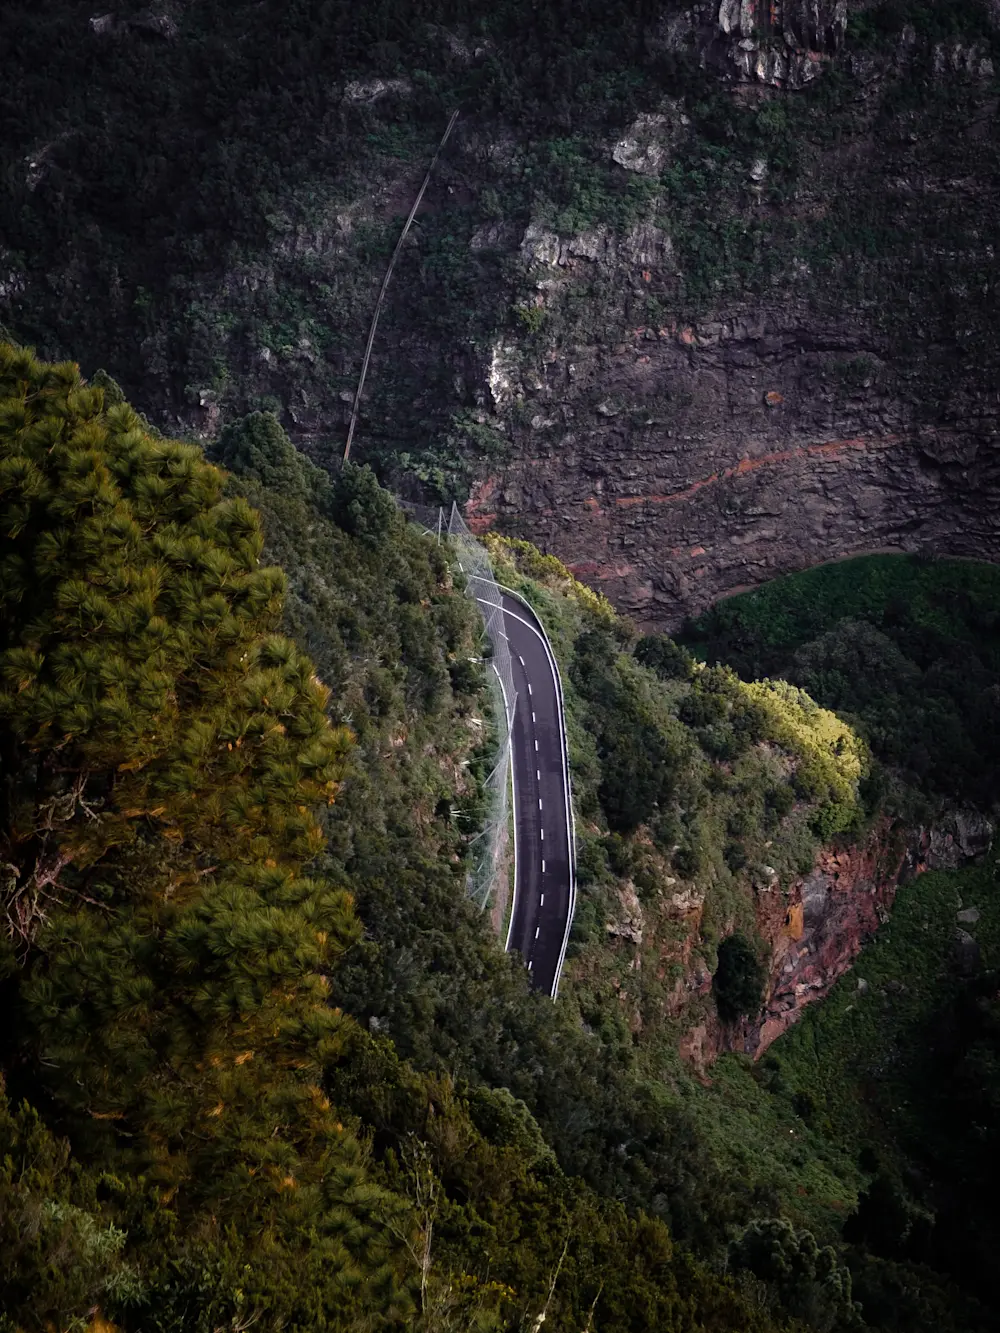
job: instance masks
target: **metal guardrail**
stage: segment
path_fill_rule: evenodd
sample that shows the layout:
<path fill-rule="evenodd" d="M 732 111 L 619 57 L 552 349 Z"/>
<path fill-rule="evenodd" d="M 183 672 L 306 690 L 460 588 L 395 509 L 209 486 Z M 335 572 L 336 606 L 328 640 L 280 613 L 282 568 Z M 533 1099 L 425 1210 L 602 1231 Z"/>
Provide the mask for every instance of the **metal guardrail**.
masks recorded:
<path fill-rule="evenodd" d="M 486 550 L 471 532 L 454 502 L 446 521 L 444 510 L 399 501 L 401 507 L 431 535 L 450 538 L 460 567 L 467 577 L 467 590 L 479 608 L 492 654 L 488 676 L 499 739 L 495 765 L 485 783 L 489 811 L 483 828 L 472 842 L 482 844 L 469 875 L 469 894 L 483 910 L 488 905 L 501 878 L 506 875 L 510 806 L 514 775 L 512 764 L 511 739 L 517 695 L 502 607 L 503 592 L 525 604 L 537 623 L 558 691 L 561 756 L 565 783 L 570 885 L 569 911 L 551 995 L 556 998 L 575 908 L 576 893 L 575 816 L 572 803 L 562 681 L 558 665 L 536 611 L 520 593 L 497 582 Z M 516 836 L 513 842 L 516 881 Z"/>
<path fill-rule="evenodd" d="M 449 537 L 460 568 L 467 578 L 467 593 L 477 604 L 484 624 L 488 683 L 498 740 L 493 767 L 484 784 L 487 812 L 483 827 L 472 841 L 474 860 L 469 874 L 468 893 L 482 911 L 486 909 L 507 870 L 512 769 L 511 764 L 511 733 L 517 696 L 507 638 L 504 630 L 500 596 L 487 552 L 470 531 L 454 503 L 448 516 L 443 508 L 422 505 L 397 499 L 398 506 L 414 521 L 422 525 L 426 534 Z M 516 838 L 512 850 L 516 859 Z"/>
<path fill-rule="evenodd" d="M 479 607 L 492 653 L 488 674 L 496 719 L 501 738 L 494 767 L 485 784 L 488 803 L 487 819 L 477 839 L 484 844 L 470 872 L 469 892 L 482 909 L 487 905 L 501 876 L 506 875 L 506 856 L 509 838 L 511 759 L 511 734 L 517 697 L 506 633 L 504 629 L 500 595 L 486 551 L 469 530 L 454 502 L 447 524 L 447 532 L 454 545 L 459 566 L 468 578 L 468 591 Z"/>
<path fill-rule="evenodd" d="M 559 725 L 561 756 L 566 797 L 566 815 L 569 867 L 569 903 L 565 928 L 551 994 L 556 1000 L 575 912 L 577 892 L 576 879 L 576 835 L 568 752 L 568 742 L 565 723 L 565 702 L 561 674 L 544 626 L 537 611 L 522 593 L 494 581 L 494 586 L 521 603 L 528 609 L 542 631 L 541 638 L 555 681 L 559 708 Z"/>

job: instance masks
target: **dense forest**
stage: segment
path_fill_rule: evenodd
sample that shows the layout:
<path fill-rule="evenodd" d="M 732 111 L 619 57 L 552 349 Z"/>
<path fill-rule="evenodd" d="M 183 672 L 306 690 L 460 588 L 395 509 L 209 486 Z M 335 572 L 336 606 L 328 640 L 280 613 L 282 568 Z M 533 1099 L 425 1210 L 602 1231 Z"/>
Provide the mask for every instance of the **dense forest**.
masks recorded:
<path fill-rule="evenodd" d="M 0 1304 L 5 1329 L 90 1328 L 493 1328 L 546 1317 L 568 1328 L 601 1310 L 601 1327 L 773 1328 L 761 1304 L 677 1247 L 664 1223 L 564 1173 L 525 1102 L 504 1088 L 447 1074 L 420 1043 L 439 951 L 459 953 L 539 1045 L 552 1005 L 533 995 L 462 900 L 461 831 L 439 808 L 462 755 L 470 760 L 464 795 L 474 803 L 479 672 L 465 668 L 475 642 L 469 604 L 453 587 L 446 554 L 403 522 L 369 473 L 355 470 L 324 486 L 270 421 L 252 418 L 220 440 L 220 452 L 246 473 L 241 484 L 203 460 L 200 450 L 152 435 L 110 382 L 86 386 L 73 365 L 47 365 L 8 345 L 0 353 L 4 566 L 2 681 L 5 1001 Z M 336 1002 L 338 991 L 378 990 L 380 937 L 402 948 L 393 902 L 432 953 L 414 958 L 402 999 L 415 1007 L 416 1064 Z M 262 502 L 270 543 L 298 553 L 292 577 L 261 561 L 265 538 L 248 493 Z M 313 647 L 318 664 L 283 629 Z"/>
<path fill-rule="evenodd" d="M 881 761 L 885 797 L 911 816 L 932 797 L 991 805 L 996 801 L 1000 737 L 1000 700 L 995 689 L 1000 668 L 1000 577 L 992 565 L 911 557 L 864 557 L 776 580 L 756 593 L 726 600 L 686 630 L 684 638 L 699 655 L 751 676 L 770 675 L 798 684 L 824 705 L 856 723 Z"/>
<path fill-rule="evenodd" d="M 0 1308 L 6 1329 L 424 1328 L 554 1327 L 567 1329 L 988 1328 L 990 1295 L 954 1256 L 912 1230 L 941 1203 L 907 1177 L 908 1164 L 970 1118 L 988 1126 L 977 1076 L 993 1040 L 985 972 L 959 976 L 948 1003 L 979 1016 L 959 1052 L 939 1046 L 962 1094 L 909 1125 L 913 1138 L 882 1142 L 849 1098 L 858 1042 L 815 1070 L 803 1027 L 758 1066 L 725 1056 L 707 1084 L 678 1061 L 668 1028 L 637 1042 L 601 969 L 603 922 L 623 877 L 648 896 L 668 871 L 707 892 L 703 949 L 716 983 L 705 1001 L 727 1019 L 759 1006 L 763 974 L 746 891 L 761 851 L 803 862 L 827 839 L 860 837 L 875 812 L 862 790 L 871 762 L 865 741 L 795 686 L 743 680 L 659 636 L 643 638 L 552 560 L 522 543 L 493 543 L 494 563 L 539 606 L 564 664 L 581 836 L 581 908 L 566 994 L 556 1005 L 536 994 L 465 895 L 469 842 L 479 820 L 491 737 L 477 620 L 446 547 L 405 520 L 366 468 L 348 467 L 333 481 L 296 451 L 273 417 L 257 413 L 223 429 L 209 464 L 198 447 L 166 441 L 128 406 L 113 379 L 2 351 L 3 667 L 4 1002 Z M 944 1009 L 932 984 L 923 1009 L 898 1005 L 892 949 L 909 938 L 894 926 L 869 984 L 899 1011 L 901 1050 L 920 1050 L 913 1024 Z M 983 965 L 993 966 L 991 925 L 980 937 Z M 983 872 L 975 898 L 986 916 L 990 872 Z"/>

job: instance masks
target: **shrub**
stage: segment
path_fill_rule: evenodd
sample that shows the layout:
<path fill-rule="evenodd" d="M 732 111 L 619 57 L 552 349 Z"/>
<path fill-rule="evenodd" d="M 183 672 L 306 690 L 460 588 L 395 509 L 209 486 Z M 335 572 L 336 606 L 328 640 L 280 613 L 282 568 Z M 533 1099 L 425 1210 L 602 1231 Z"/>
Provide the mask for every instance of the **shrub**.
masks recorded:
<path fill-rule="evenodd" d="M 653 634 L 641 637 L 634 650 L 634 655 L 641 664 L 652 669 L 663 679 L 689 680 L 693 671 L 694 659 L 686 649 L 664 634 Z"/>
<path fill-rule="evenodd" d="M 704 867 L 704 855 L 699 846 L 691 842 L 684 842 L 674 852 L 672 858 L 672 865 L 679 875 L 686 879 L 694 879 Z"/>
<path fill-rule="evenodd" d="M 218 462 L 244 479 L 258 482 L 268 490 L 279 494 L 320 503 L 329 495 L 330 478 L 301 454 L 295 447 L 272 412 L 255 412 L 223 428 L 213 453 Z"/>
<path fill-rule="evenodd" d="M 849 1269 L 839 1266 L 836 1251 L 830 1246 L 820 1247 L 810 1231 L 798 1231 L 785 1219 L 767 1218 L 753 1221 L 738 1239 L 730 1243 L 729 1260 L 733 1269 L 746 1269 L 775 1287 L 786 1310 L 819 1333 L 827 1333 L 834 1329 L 864 1328 L 859 1310 L 852 1300 L 852 1285 Z"/>
<path fill-rule="evenodd" d="M 713 989 L 719 1014 L 726 1021 L 733 1021 L 742 1016 L 755 1017 L 760 1011 L 767 974 L 754 948 L 742 933 L 734 932 L 721 942 L 718 952 L 718 964 L 713 979 Z"/>
<path fill-rule="evenodd" d="M 371 468 L 366 465 L 358 466 L 347 462 L 334 486 L 330 507 L 331 516 L 342 529 L 369 546 L 378 546 L 387 534 L 398 529 L 403 520 L 390 493 L 380 486 Z"/>

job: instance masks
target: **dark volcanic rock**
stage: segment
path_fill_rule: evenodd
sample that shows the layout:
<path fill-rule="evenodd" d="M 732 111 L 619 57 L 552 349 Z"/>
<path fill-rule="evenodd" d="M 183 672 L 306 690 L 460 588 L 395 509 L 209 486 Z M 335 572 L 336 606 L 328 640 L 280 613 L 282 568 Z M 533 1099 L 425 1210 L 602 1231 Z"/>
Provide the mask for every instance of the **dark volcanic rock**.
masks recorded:
<path fill-rule="evenodd" d="M 671 627 L 723 596 L 788 572 L 842 556 L 878 551 L 921 552 L 996 559 L 1000 552 L 1000 460 L 996 396 L 984 394 L 965 404 L 965 411 L 934 422 L 901 395 L 889 349 L 874 345 L 849 325 L 807 323 L 785 311 L 736 315 L 691 328 L 634 332 L 632 344 L 619 350 L 581 349 L 545 365 L 544 417 L 559 423 L 521 438 L 520 454 L 506 473 L 477 488 L 469 509 L 481 528 L 495 524 L 533 539 L 642 623 Z M 845 365 L 863 380 L 844 394 L 836 377 Z M 590 388 L 602 395 L 599 404 L 586 401 Z"/>

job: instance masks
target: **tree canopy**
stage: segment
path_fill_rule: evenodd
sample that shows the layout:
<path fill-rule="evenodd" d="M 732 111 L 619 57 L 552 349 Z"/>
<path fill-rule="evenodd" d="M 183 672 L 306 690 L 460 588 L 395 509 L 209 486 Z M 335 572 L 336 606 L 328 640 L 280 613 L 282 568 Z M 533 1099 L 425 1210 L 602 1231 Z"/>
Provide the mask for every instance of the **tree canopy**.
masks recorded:
<path fill-rule="evenodd" d="M 451 584 L 446 554 L 404 523 L 369 471 L 356 468 L 326 490 L 270 418 L 252 417 L 227 433 L 222 453 L 246 473 L 241 483 L 205 461 L 199 448 L 158 438 L 104 378 L 88 386 L 73 364 L 45 365 L 19 347 L 0 345 L 0 985 L 7 1021 L 0 1045 L 0 1333 L 114 1329 L 127 1333 L 205 1333 L 260 1325 L 291 1330 L 476 1329 L 584 1323 L 599 1308 L 602 1329 L 772 1330 L 773 1320 L 749 1308 L 736 1288 L 674 1249 L 667 1227 L 565 1175 L 529 1106 L 516 1092 L 416 1069 L 344 1011 L 338 991 L 371 1000 L 391 965 L 362 934 L 351 888 L 362 885 L 369 922 L 380 911 L 422 954 L 401 981 L 406 1005 L 426 1010 L 424 979 L 446 949 L 437 920 L 450 915 L 452 956 L 509 986 L 511 1007 L 542 1013 L 463 902 L 462 832 L 439 810 L 472 746 L 479 673 L 450 670 L 472 653 L 471 610 Z M 281 570 L 262 564 L 265 536 L 248 494 L 262 498 L 272 545 L 298 559 L 291 596 Z M 282 625 L 319 648 L 332 691 Z M 469 810 L 475 808 L 475 774 L 463 779 Z"/>

